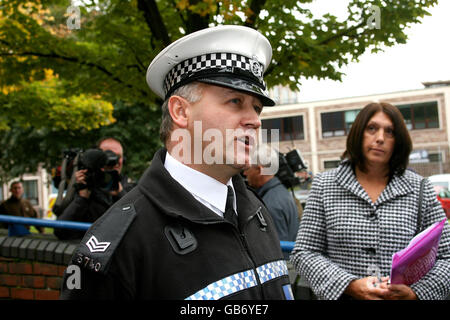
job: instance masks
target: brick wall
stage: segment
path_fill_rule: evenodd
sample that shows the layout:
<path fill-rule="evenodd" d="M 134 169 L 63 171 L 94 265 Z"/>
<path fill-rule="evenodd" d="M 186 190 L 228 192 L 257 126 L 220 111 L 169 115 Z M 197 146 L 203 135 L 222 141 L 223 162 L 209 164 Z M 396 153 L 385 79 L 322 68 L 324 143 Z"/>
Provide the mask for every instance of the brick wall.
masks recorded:
<path fill-rule="evenodd" d="M 53 236 L 35 235 L 23 237 L 9 237 L 0 233 L 0 299 L 44 300 L 55 300 L 59 298 L 62 277 L 68 263 L 76 247 L 76 243 L 60 241 Z"/>
<path fill-rule="evenodd" d="M 7 299 L 45 300 L 55 300 L 59 298 L 59 290 L 61 286 L 61 279 L 66 266 L 60 266 L 52 264 L 0 257 L 0 299 Z"/>

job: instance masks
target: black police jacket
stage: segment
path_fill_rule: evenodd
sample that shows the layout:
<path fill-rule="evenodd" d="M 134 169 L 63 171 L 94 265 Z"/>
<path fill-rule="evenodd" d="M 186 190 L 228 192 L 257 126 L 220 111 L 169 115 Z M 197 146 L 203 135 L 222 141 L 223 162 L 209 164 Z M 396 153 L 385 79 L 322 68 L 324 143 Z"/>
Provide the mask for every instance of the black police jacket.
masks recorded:
<path fill-rule="evenodd" d="M 89 222 L 90 223 L 94 222 L 102 215 L 118 200 L 134 187 L 137 184 L 128 182 L 128 178 L 125 176 L 121 177 L 122 190 L 118 195 L 112 196 L 109 192 L 96 188 L 93 189 L 89 198 L 82 197 L 76 192 L 73 199 L 58 217 L 57 220 L 64 221 Z M 55 229 L 53 234 L 61 240 L 69 240 L 82 239 L 85 233 L 84 231 L 80 231 L 68 229 L 59 229 Z"/>
<path fill-rule="evenodd" d="M 161 149 L 155 155 L 150 166 L 140 180 L 138 186 L 112 206 L 86 233 L 72 259 L 72 265 L 65 273 L 61 295 L 62 299 L 286 299 L 292 298 L 287 268 L 281 250 L 275 227 L 268 212 L 256 195 L 249 191 L 239 174 L 233 178 L 239 216 L 239 228 L 226 221 L 196 200 L 191 194 L 172 178 L 164 167 L 166 149 Z"/>
<path fill-rule="evenodd" d="M 85 198 L 75 194 L 74 198 L 57 219 L 60 221 L 67 221 L 86 222 L 91 223 L 97 220 L 101 215 L 107 211 L 110 206 L 114 203 L 112 196 L 101 190 L 93 189 L 90 198 Z M 54 233 L 59 239 L 64 240 L 82 239 L 85 233 L 84 231 L 80 231 L 67 229 L 55 229 Z"/>

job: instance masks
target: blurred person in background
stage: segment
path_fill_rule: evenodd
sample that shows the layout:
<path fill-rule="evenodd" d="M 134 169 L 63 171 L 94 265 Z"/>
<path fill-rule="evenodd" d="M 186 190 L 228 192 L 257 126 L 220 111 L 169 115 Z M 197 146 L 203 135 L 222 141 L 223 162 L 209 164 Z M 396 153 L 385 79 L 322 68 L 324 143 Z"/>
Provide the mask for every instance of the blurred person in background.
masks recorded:
<path fill-rule="evenodd" d="M 256 193 L 262 198 L 275 224 L 280 241 L 295 241 L 298 230 L 299 222 L 299 217 L 297 208 L 293 196 L 275 175 L 277 173 L 268 174 L 264 174 L 264 168 L 270 168 L 274 163 L 278 163 L 278 155 L 271 147 L 266 144 L 262 144 L 256 149 L 255 156 L 256 163 L 242 173 L 247 177 L 248 184 L 255 189 Z M 287 261 L 289 258 L 289 253 L 283 252 Z"/>
<path fill-rule="evenodd" d="M 101 138 L 97 144 L 97 149 L 89 149 L 89 158 L 85 160 L 86 164 L 90 167 L 98 166 L 95 171 L 116 171 L 119 177 L 117 187 L 110 190 L 105 190 L 97 186 L 89 186 L 88 179 L 89 169 L 82 169 L 75 172 L 76 182 L 75 187 L 77 191 L 74 198 L 64 210 L 57 220 L 84 222 L 94 222 L 116 202 L 136 185 L 133 183 L 129 183 L 127 177 L 121 174 L 122 172 L 124 155 L 123 154 L 123 147 L 119 140 L 111 137 Z M 60 239 L 64 240 L 77 239 L 81 239 L 86 232 L 60 228 L 54 230 L 54 234 Z M 114 164 L 108 166 L 105 152 L 107 152 L 114 157 Z"/>
<path fill-rule="evenodd" d="M 39 218 L 38 214 L 29 201 L 23 198 L 24 190 L 22 183 L 19 181 L 15 181 L 11 183 L 10 188 L 11 196 L 0 204 L 0 214 L 16 216 L 20 217 L 24 217 Z M 40 227 L 35 227 L 40 233 L 44 233 L 44 228 Z M 3 228 L 7 228 L 9 224 L 0 224 Z M 25 227 L 29 230 L 29 226 Z"/>

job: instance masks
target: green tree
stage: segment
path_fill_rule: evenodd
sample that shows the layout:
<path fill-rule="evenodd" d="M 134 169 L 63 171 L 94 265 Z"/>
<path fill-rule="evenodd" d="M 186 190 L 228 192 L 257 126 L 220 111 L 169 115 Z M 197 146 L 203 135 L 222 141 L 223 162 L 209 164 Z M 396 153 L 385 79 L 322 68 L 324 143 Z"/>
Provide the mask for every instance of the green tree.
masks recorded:
<path fill-rule="evenodd" d="M 331 13 L 316 18 L 304 4 L 313 1 L 285 0 L 157 0 L 87 0 L 78 2 L 75 9 L 68 0 L 9 0 L 0 2 L 0 179 L 7 179 L 22 173 L 34 171 L 40 162 L 49 169 L 60 161 L 62 149 L 76 146 L 85 148 L 102 135 L 117 135 L 126 145 L 128 160 L 126 169 L 135 178 L 140 176 L 158 146 L 158 132 L 161 100 L 149 90 L 145 81 L 145 74 L 150 61 L 167 45 L 184 35 L 212 25 L 223 24 L 244 25 L 258 30 L 268 38 L 273 48 L 273 60 L 265 75 L 269 87 L 280 84 L 289 86 L 294 90 L 301 88 L 301 79 L 311 77 L 340 80 L 342 76 L 341 68 L 368 50 L 376 52 L 383 47 L 407 42 L 405 30 L 410 24 L 420 22 L 420 18 L 428 14 L 427 9 L 438 0 L 348 1 L 348 19 L 340 20 Z M 380 9 L 380 28 L 374 28 L 368 23 L 374 16 L 373 5 Z M 80 29 L 70 28 L 74 21 L 80 24 Z"/>

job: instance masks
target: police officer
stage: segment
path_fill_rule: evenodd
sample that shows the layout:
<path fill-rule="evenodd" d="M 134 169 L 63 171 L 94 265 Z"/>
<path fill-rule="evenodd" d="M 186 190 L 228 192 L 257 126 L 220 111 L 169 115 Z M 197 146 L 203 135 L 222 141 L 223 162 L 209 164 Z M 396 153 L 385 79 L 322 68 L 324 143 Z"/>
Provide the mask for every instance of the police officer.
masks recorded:
<path fill-rule="evenodd" d="M 268 40 L 258 32 L 250 28 L 237 26 L 218 26 L 193 33 L 178 40 L 163 50 L 151 63 L 147 72 L 147 81 L 151 89 L 165 100 L 162 109 L 161 139 L 166 146 L 155 154 L 150 166 L 141 178 L 137 186 L 114 205 L 88 230 L 71 260 L 81 268 L 81 286 L 67 285 L 71 274 L 67 273 L 63 282 L 61 297 L 67 299 L 292 299 L 287 269 L 280 247 L 276 230 L 271 218 L 261 201 L 246 186 L 239 173 L 250 165 L 250 154 L 255 145 L 257 131 L 261 124 L 259 115 L 265 105 L 273 107 L 274 103 L 268 96 L 262 74 L 270 63 L 272 52 Z"/>

